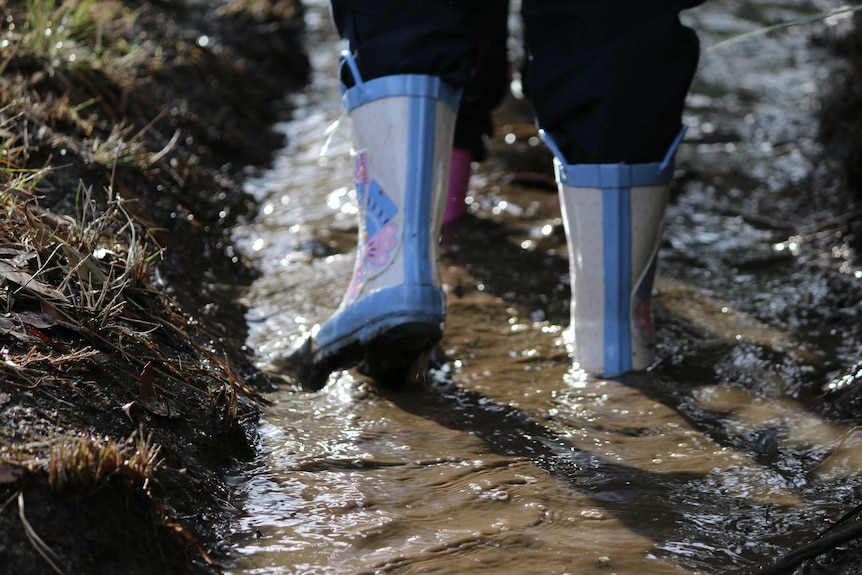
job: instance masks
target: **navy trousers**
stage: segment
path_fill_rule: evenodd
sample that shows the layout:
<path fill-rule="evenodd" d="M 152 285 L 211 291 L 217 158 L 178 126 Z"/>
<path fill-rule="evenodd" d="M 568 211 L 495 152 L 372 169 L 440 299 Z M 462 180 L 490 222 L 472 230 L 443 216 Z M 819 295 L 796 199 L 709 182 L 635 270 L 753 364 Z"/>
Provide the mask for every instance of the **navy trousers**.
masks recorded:
<path fill-rule="evenodd" d="M 697 66 L 700 47 L 695 32 L 679 23 L 680 11 L 701 4 L 705 0 L 522 0 L 521 15 L 523 20 L 526 61 L 524 84 L 538 122 L 554 139 L 569 163 L 641 163 L 661 161 L 679 131 L 684 101 Z M 440 76 L 445 82 L 465 90 L 456 127 L 456 145 L 472 149 L 481 157 L 481 136 L 491 132 L 490 111 L 500 102 L 508 86 L 509 72 L 506 52 L 508 0 L 331 0 L 332 16 L 340 35 L 348 40 L 364 80 L 393 74 L 424 74 Z"/>

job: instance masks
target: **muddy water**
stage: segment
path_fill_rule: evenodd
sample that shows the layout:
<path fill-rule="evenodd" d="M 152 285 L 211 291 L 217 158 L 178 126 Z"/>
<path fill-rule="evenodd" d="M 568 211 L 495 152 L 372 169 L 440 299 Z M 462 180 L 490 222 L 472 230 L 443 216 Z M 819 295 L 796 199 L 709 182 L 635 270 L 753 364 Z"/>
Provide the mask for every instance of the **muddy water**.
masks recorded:
<path fill-rule="evenodd" d="M 691 131 L 681 151 L 656 292 L 660 360 L 650 371 L 614 381 L 591 379 L 572 367 L 565 345 L 568 304 L 566 249 L 546 152 L 536 137 L 525 102 L 513 99 L 499 112 L 499 134 L 471 182 L 470 217 L 443 230 L 444 278 L 449 290 L 449 314 L 439 363 L 424 383 L 399 391 L 379 389 L 354 372 L 335 373 L 322 391 L 309 394 L 285 378 L 263 425 L 260 458 L 230 478 L 242 510 L 234 535 L 235 574 L 318 573 L 749 573 L 803 544 L 857 503 L 862 436 L 852 425 L 824 421 L 805 406 L 859 357 L 862 342 L 858 319 L 862 288 L 833 219 L 839 206 L 836 170 L 817 143 L 815 114 L 831 78 L 827 40 L 848 31 L 848 20 L 834 18 L 705 52 L 685 117 Z M 264 272 L 249 294 L 252 345 L 262 364 L 278 376 L 278 364 L 308 329 L 331 314 L 350 278 L 356 230 L 350 188 L 349 125 L 326 131 L 341 114 L 333 71 L 339 46 L 330 28 L 325 2 L 308 2 L 309 45 L 316 74 L 310 89 L 295 97 L 296 119 L 282 127 L 290 143 L 273 167 L 248 185 L 262 205 L 261 217 L 238 231 L 238 241 Z M 713 0 L 686 15 L 708 47 L 737 33 L 836 6 L 827 2 Z"/>

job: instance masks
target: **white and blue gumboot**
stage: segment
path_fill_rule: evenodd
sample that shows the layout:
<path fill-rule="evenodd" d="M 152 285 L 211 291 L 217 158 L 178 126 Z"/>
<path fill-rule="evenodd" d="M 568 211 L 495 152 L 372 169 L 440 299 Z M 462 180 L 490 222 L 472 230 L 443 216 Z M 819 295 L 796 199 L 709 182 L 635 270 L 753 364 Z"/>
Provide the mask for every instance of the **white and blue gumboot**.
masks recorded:
<path fill-rule="evenodd" d="M 610 378 L 649 367 L 655 360 L 654 330 L 651 297 L 663 227 L 664 212 L 669 198 L 669 187 L 674 171 L 673 156 L 684 134 L 683 128 L 662 162 L 638 164 L 568 164 L 545 133 L 545 138 L 555 154 L 555 167 L 563 219 L 568 245 L 571 288 L 570 332 L 573 358 L 580 368 L 595 376 Z"/>
<path fill-rule="evenodd" d="M 314 328 L 302 351 L 310 370 L 310 387 L 321 387 L 330 372 L 359 365 L 361 370 L 380 382 L 397 383 L 414 360 L 431 349 L 441 338 L 447 302 L 440 281 L 438 238 L 445 206 L 455 120 L 460 92 L 431 75 L 391 75 L 364 82 L 349 52 L 342 56 L 351 69 L 356 85 L 343 91 L 342 102 L 353 125 L 354 180 L 359 207 L 358 246 L 352 278 L 338 309 L 326 322 Z"/>

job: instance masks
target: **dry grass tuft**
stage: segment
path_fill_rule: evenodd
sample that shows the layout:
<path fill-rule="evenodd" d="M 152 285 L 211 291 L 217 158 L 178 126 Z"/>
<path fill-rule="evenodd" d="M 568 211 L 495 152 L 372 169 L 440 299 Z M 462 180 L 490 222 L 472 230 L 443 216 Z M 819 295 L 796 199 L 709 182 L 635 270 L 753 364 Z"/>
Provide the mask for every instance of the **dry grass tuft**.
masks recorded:
<path fill-rule="evenodd" d="M 13 446 L 0 441 L 0 463 L 11 468 L 24 470 L 33 474 L 46 474 L 49 486 L 56 491 L 70 489 L 77 493 L 91 492 L 114 478 L 120 479 L 137 486 L 147 486 L 162 463 L 159 458 L 161 447 L 153 442 L 152 435 L 139 428 L 123 441 L 118 441 L 105 437 L 69 435 L 47 440 L 33 441 Z"/>
<path fill-rule="evenodd" d="M 148 274 L 148 261 L 151 255 L 141 240 L 142 232 L 125 210 L 122 200 L 113 200 L 102 213 L 96 212 L 86 190 L 79 190 L 81 209 L 76 217 L 60 216 L 40 208 L 31 194 L 8 187 L 0 196 L 0 207 L 4 215 L 0 223 L 0 329 L 15 342 L 0 349 L 0 372 L 14 380 L 24 376 L 25 382 L 32 383 L 26 372 L 42 361 L 47 361 L 52 370 L 64 364 L 84 360 L 92 350 L 72 349 L 51 337 L 50 330 L 62 328 L 87 336 L 96 345 L 115 331 L 128 336 L 129 327 L 118 323 L 126 311 L 128 292 L 141 284 Z"/>
<path fill-rule="evenodd" d="M 116 476 L 140 484 L 150 480 L 158 466 L 160 447 L 153 444 L 151 435 L 145 436 L 143 430 L 137 430 L 122 445 L 110 439 L 98 439 L 90 437 L 69 437 L 58 440 L 52 446 L 48 463 L 48 471 L 49 485 L 57 491 L 70 488 L 80 491 L 93 490 Z"/>

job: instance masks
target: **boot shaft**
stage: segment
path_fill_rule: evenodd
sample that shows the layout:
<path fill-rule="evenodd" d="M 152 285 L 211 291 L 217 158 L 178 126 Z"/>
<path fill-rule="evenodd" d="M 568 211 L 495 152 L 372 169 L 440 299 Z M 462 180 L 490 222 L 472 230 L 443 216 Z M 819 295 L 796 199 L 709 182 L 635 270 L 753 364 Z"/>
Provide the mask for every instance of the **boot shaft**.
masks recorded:
<path fill-rule="evenodd" d="M 663 219 L 674 169 L 672 158 L 684 132 L 683 130 L 662 162 L 642 164 L 610 164 L 576 165 L 566 164 L 556 149 L 555 166 L 564 224 L 568 241 L 571 289 L 571 332 L 574 360 L 589 373 L 611 377 L 648 367 L 654 361 L 654 341 L 651 296 L 663 226 Z M 546 135 L 550 148 L 556 148 Z"/>
<path fill-rule="evenodd" d="M 360 364 L 367 365 L 372 377 L 386 379 L 401 377 L 403 370 L 441 338 L 446 308 L 445 292 L 441 289 L 438 266 L 438 238 L 443 215 L 456 112 L 460 93 L 435 77 L 415 75 L 388 76 L 364 82 L 350 53 L 343 53 L 343 62 L 350 66 L 356 85 L 343 91 L 342 100 L 352 124 L 354 139 L 354 176 L 359 208 L 359 228 L 357 254 L 351 282 L 337 311 L 314 331 L 303 350 L 315 382 L 333 370 Z"/>
<path fill-rule="evenodd" d="M 343 92 L 343 104 L 352 122 L 354 138 L 354 177 L 359 205 L 359 243 L 354 276 L 341 307 L 378 290 L 396 285 L 440 285 L 437 244 L 445 200 L 457 104 L 460 93 L 435 77 L 416 75 L 399 75 L 361 82 Z"/>

